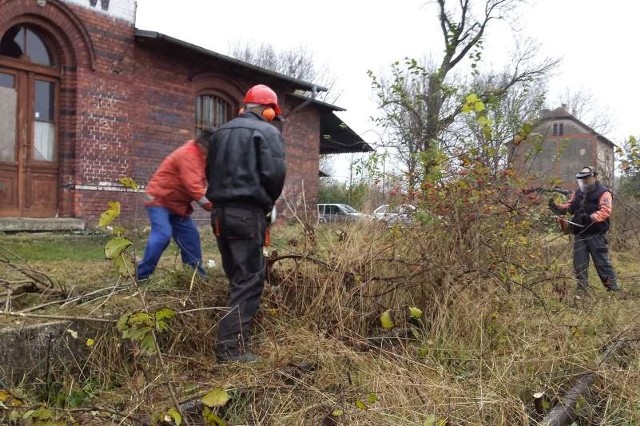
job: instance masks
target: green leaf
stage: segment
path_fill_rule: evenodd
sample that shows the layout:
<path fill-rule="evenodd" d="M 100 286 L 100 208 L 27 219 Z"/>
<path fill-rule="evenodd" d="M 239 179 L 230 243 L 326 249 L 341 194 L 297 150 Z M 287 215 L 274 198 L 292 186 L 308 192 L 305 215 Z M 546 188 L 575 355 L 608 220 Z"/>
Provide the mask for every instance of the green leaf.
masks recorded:
<path fill-rule="evenodd" d="M 345 414 L 343 409 L 337 409 L 332 412 L 332 414 L 333 416 L 338 417 L 343 416 Z"/>
<path fill-rule="evenodd" d="M 486 126 L 491 124 L 491 122 L 485 115 L 478 117 L 477 122 L 482 126 Z"/>
<path fill-rule="evenodd" d="M 134 266 L 132 260 L 127 257 L 123 254 L 122 254 L 117 257 L 113 259 L 113 264 L 117 269 L 120 275 L 125 276 L 131 276 L 134 271 Z"/>
<path fill-rule="evenodd" d="M 367 397 L 368 402 L 372 404 L 376 403 L 378 400 L 378 396 L 374 393 L 369 393 Z"/>
<path fill-rule="evenodd" d="M 476 94 L 472 93 L 468 95 L 467 95 L 465 99 L 465 103 L 470 104 L 475 104 L 475 103 L 480 101 Z"/>
<path fill-rule="evenodd" d="M 435 426 L 436 424 L 437 419 L 435 415 L 432 414 L 428 416 L 424 419 L 423 426 Z"/>
<path fill-rule="evenodd" d="M 24 405 L 22 400 L 13 396 L 9 391 L 0 389 L 0 410 L 2 406 L 7 407 L 19 407 Z"/>
<path fill-rule="evenodd" d="M 169 408 L 168 413 L 169 417 L 173 420 L 176 426 L 180 426 L 182 422 L 182 417 L 180 413 L 174 408 Z"/>
<path fill-rule="evenodd" d="M 122 314 L 117 323 L 117 329 L 122 332 L 123 331 L 129 328 L 128 322 L 130 314 Z"/>
<path fill-rule="evenodd" d="M 105 227 L 114 221 L 120 214 L 120 203 L 117 201 L 108 201 L 108 209 L 101 214 L 100 220 L 98 226 L 101 227 Z"/>
<path fill-rule="evenodd" d="M 363 410 L 367 410 L 368 408 L 367 406 L 362 400 L 358 399 L 355 401 L 355 405 L 358 409 Z"/>
<path fill-rule="evenodd" d="M 419 319 L 421 318 L 423 313 L 419 308 L 415 307 L 409 307 L 409 311 L 410 317 L 415 319 Z"/>
<path fill-rule="evenodd" d="M 114 237 L 106 243 L 104 251 L 106 259 L 114 259 L 122 254 L 128 247 L 132 245 L 132 242 L 126 238 L 122 237 Z"/>
<path fill-rule="evenodd" d="M 201 399 L 204 404 L 209 407 L 220 407 L 225 405 L 229 401 L 230 397 L 229 393 L 223 389 L 218 388 L 213 390 L 208 393 Z"/>
<path fill-rule="evenodd" d="M 394 327 L 394 323 L 391 317 L 391 315 L 390 310 L 386 310 L 381 314 L 380 319 L 381 325 L 383 329 L 388 330 Z"/>
<path fill-rule="evenodd" d="M 31 416 L 34 420 L 43 421 L 47 420 L 51 420 L 53 419 L 53 415 L 50 409 L 44 406 L 42 406 L 34 411 Z"/>
<path fill-rule="evenodd" d="M 154 325 L 153 318 L 151 314 L 144 312 L 137 312 L 130 315 L 128 323 L 133 326 L 138 325 L 145 325 L 151 327 Z"/>
<path fill-rule="evenodd" d="M 203 417 L 207 426 L 227 426 L 227 423 L 215 414 L 209 407 L 205 407 L 203 410 Z"/>
<path fill-rule="evenodd" d="M 147 333 L 141 341 L 140 344 L 140 348 L 142 352 L 148 355 L 156 354 L 156 350 L 155 341 L 152 333 Z"/>
<path fill-rule="evenodd" d="M 170 308 L 166 307 L 159 310 L 155 313 L 156 319 L 158 321 L 166 319 L 169 319 L 175 316 L 176 312 L 176 311 Z"/>
<path fill-rule="evenodd" d="M 140 187 L 139 186 L 132 178 L 128 177 L 122 177 L 117 181 L 121 184 L 126 188 L 136 190 Z"/>
<path fill-rule="evenodd" d="M 170 319 L 175 315 L 175 311 L 169 308 L 164 308 L 156 312 L 155 316 L 156 320 L 156 331 L 162 332 L 166 330 L 168 326 L 166 319 Z"/>

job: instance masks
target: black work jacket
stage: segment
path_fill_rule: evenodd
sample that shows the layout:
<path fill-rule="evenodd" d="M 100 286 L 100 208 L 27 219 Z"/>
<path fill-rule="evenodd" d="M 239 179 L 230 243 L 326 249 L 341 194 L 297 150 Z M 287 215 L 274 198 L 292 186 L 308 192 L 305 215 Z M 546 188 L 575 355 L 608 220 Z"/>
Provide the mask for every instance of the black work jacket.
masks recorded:
<path fill-rule="evenodd" d="M 214 133 L 211 139 L 206 164 L 206 174 L 208 182 L 206 197 L 213 203 L 214 207 L 235 206 L 259 207 L 266 213 L 270 211 L 283 189 L 286 173 L 286 169 L 283 138 L 279 130 L 254 112 L 245 112 L 222 126 Z"/>
<path fill-rule="evenodd" d="M 576 190 L 574 198 L 567 210 L 573 215 L 572 222 L 577 222 L 579 216 L 584 213 L 591 215 L 599 209 L 599 200 L 603 193 L 610 191 L 605 186 L 598 182 L 595 189 L 587 193 L 583 193 L 580 189 Z M 573 226 L 572 230 L 574 234 L 595 234 L 607 232 L 611 224 L 608 218 L 606 221 L 602 222 L 593 223 L 586 227 L 585 228 Z"/>

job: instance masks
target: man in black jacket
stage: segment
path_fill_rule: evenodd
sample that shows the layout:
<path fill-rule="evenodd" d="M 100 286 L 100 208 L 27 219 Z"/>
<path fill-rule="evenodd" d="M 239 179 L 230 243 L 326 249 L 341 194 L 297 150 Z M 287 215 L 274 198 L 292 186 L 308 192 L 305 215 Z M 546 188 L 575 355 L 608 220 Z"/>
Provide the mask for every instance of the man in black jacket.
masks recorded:
<path fill-rule="evenodd" d="M 579 186 L 567 202 L 557 205 L 553 199 L 549 199 L 549 207 L 552 212 L 559 215 L 572 214 L 571 229 L 574 235 L 573 260 L 574 271 L 578 282 L 578 291 L 583 293 L 589 291 L 588 276 L 588 270 L 591 255 L 600 279 L 605 288 L 610 291 L 618 291 L 617 278 L 610 259 L 606 234 L 609 229 L 612 210 L 612 193 L 597 178 L 598 174 L 594 166 L 587 166 L 575 175 Z"/>
<path fill-rule="evenodd" d="M 268 223 L 267 218 L 283 189 L 286 172 L 283 138 L 279 130 L 269 122 L 281 114 L 276 93 L 266 85 L 257 85 L 248 90 L 243 101 L 244 107 L 239 116 L 219 128 L 212 137 L 208 154 L 206 174 L 209 184 L 206 196 L 214 205 L 211 216 L 212 225 L 222 259 L 224 271 L 230 282 L 229 309 L 218 325 L 218 335 L 215 350 L 218 361 L 236 361 L 247 362 L 258 361 L 259 357 L 249 350 L 251 321 L 258 310 L 263 289 L 265 268 L 263 250 Z"/>

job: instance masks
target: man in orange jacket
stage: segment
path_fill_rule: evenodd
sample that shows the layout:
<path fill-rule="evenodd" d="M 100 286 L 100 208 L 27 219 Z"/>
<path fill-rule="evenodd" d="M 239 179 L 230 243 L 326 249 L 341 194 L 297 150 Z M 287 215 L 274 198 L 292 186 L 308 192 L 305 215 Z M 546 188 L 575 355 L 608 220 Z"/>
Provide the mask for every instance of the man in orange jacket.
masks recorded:
<path fill-rule="evenodd" d="M 144 253 L 143 260 L 137 265 L 136 278 L 140 280 L 147 279 L 153 273 L 162 254 L 168 245 L 172 237 L 179 247 L 183 264 L 188 265 L 197 270 L 203 276 L 201 243 L 198 231 L 190 216 L 193 210 L 190 202 L 195 201 L 207 211 L 211 211 L 212 204 L 205 195 L 207 188 L 205 173 L 205 162 L 212 130 L 200 130 L 196 139 L 188 141 L 165 158 L 148 183 L 145 193 L 145 205 L 151 225 L 151 230 Z"/>

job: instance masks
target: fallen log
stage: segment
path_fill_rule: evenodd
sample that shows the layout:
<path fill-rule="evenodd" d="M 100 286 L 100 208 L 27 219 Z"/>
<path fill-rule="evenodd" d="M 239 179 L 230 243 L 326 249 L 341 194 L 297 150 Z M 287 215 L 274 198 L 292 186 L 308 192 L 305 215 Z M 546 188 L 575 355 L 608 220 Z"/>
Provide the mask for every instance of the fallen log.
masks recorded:
<path fill-rule="evenodd" d="M 539 424 L 541 426 L 565 426 L 571 423 L 575 415 L 575 409 L 577 401 L 584 395 L 595 380 L 596 374 L 592 372 L 582 375 L 576 382 L 573 387 L 568 390 L 560 403 L 553 407 Z"/>
<path fill-rule="evenodd" d="M 578 400 L 586 394 L 595 381 L 596 377 L 597 369 L 596 370 L 582 374 L 571 388 L 565 394 L 561 401 L 548 412 L 539 424 L 541 426 L 567 426 L 576 418 L 576 405 Z M 598 367 L 607 362 L 611 355 L 614 355 L 617 350 L 623 346 L 622 335 L 630 330 L 619 333 L 615 340 L 604 346 L 597 364 Z"/>

